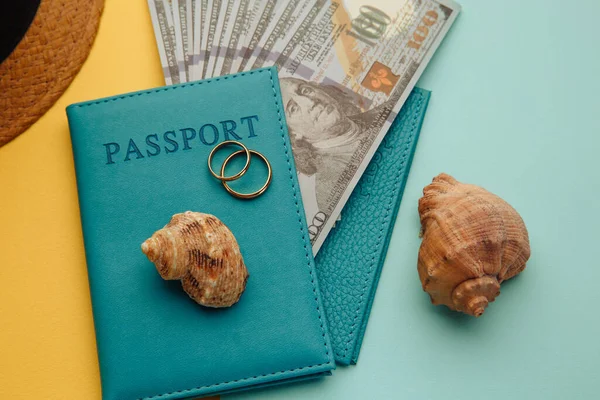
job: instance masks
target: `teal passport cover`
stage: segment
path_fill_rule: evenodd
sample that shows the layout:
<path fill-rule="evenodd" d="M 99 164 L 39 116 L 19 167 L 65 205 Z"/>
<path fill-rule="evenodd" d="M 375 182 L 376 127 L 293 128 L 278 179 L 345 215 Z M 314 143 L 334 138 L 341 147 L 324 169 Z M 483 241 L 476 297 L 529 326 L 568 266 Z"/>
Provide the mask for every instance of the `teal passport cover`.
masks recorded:
<path fill-rule="evenodd" d="M 319 292 L 302 203 L 281 101 L 276 69 L 270 68 L 219 78 L 128 94 L 69 106 L 67 112 L 71 133 L 104 399 L 172 399 L 189 398 L 303 379 L 328 374 L 335 366 Z M 238 303 L 228 309 L 211 309 L 200 306 L 189 298 L 178 281 L 163 281 L 139 248 L 141 243 L 170 220 L 172 215 L 188 210 L 210 213 L 221 219 L 236 236 L 250 274 L 246 289 Z M 273 180 L 268 190 L 260 197 L 247 201 L 234 198 L 210 175 L 206 165 L 208 155 L 214 144 L 227 139 L 236 139 L 265 155 L 272 164 Z"/>
<path fill-rule="evenodd" d="M 342 218 L 331 231 L 316 257 L 316 265 L 324 307 L 326 311 L 335 359 L 340 364 L 356 364 L 391 235 L 429 98 L 430 92 L 415 87 L 400 111 L 342 211 Z"/>

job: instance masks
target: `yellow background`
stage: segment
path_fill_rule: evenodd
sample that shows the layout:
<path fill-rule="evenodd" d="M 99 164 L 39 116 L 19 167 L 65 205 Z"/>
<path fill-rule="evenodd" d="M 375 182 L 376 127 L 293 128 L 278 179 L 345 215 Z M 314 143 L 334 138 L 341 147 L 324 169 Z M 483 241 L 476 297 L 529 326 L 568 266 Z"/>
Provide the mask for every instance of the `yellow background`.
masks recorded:
<path fill-rule="evenodd" d="M 71 103 L 137 90 L 164 85 L 160 64 L 147 4 L 144 0 L 106 0 L 98 34 L 89 57 L 69 88 L 54 106 L 27 131 L 0 149 L 0 399 L 97 399 L 101 397 L 100 381 L 88 284 L 70 139 L 65 109 Z"/>

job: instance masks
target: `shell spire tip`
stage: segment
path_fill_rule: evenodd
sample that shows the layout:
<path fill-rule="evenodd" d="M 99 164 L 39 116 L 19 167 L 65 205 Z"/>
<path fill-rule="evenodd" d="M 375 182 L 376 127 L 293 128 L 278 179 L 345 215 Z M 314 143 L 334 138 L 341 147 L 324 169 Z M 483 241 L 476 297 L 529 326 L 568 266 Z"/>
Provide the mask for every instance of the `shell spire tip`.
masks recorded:
<path fill-rule="evenodd" d="M 155 241 L 151 238 L 149 238 L 141 244 L 141 248 L 142 252 L 146 255 L 151 262 L 153 262 L 157 260 L 159 254 Z"/>

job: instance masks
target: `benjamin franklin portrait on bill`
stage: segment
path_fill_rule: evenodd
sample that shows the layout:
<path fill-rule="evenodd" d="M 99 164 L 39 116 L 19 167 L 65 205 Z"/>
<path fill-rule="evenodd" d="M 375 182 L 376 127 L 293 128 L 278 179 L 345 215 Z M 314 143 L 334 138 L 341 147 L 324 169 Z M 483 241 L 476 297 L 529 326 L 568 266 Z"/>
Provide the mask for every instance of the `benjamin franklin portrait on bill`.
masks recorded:
<path fill-rule="evenodd" d="M 356 101 L 336 87 L 309 82 L 296 78 L 280 78 L 280 83 L 284 108 L 298 172 L 305 175 L 315 177 L 316 200 L 320 210 L 327 209 L 327 199 L 344 170 L 350 162 L 361 141 L 380 116 L 385 103 L 371 110 L 364 112 L 356 105 Z"/>

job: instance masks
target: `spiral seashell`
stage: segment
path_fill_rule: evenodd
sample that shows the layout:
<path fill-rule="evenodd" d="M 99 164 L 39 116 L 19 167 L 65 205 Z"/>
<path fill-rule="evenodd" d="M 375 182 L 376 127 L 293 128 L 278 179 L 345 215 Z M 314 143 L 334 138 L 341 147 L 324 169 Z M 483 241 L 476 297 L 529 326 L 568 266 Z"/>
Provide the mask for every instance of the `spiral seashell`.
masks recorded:
<path fill-rule="evenodd" d="M 423 191 L 424 195 L 419 201 L 419 212 L 421 220 L 423 241 L 420 248 L 418 260 L 418 271 L 423 288 L 430 296 L 433 304 L 443 304 L 452 309 L 478 317 L 483 314 L 485 308 L 500 294 L 500 283 L 520 273 L 525 267 L 530 255 L 530 247 L 527 229 L 519 214 L 504 200 L 480 187 L 459 182 L 447 174 L 439 174 Z"/>
<path fill-rule="evenodd" d="M 184 291 L 199 304 L 209 307 L 228 307 L 236 303 L 245 289 L 247 279 L 249 275 L 243 260 L 239 246 L 233 234 L 222 221 L 212 215 L 188 211 L 184 213 L 175 214 L 167 225 L 156 232 L 140 246 L 142 251 L 155 266 L 164 280 L 181 280 Z"/>

